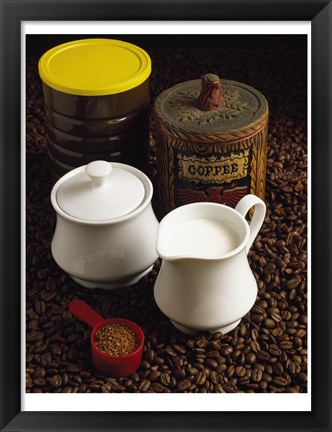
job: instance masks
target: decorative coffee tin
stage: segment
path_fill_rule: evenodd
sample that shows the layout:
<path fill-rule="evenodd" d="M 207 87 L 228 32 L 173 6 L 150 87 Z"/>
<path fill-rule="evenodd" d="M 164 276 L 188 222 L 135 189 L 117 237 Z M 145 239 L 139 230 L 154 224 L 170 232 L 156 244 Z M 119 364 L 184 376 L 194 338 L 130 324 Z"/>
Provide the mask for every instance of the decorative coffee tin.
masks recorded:
<path fill-rule="evenodd" d="M 268 119 L 268 104 L 266 98 L 254 88 L 236 81 L 224 80 L 213 74 L 205 74 L 201 80 L 186 81 L 166 90 L 157 97 L 154 108 L 155 138 L 157 147 L 159 210 L 161 217 L 176 207 L 197 201 L 218 202 L 234 207 L 243 196 L 252 193 L 264 200 L 265 190 Z"/>

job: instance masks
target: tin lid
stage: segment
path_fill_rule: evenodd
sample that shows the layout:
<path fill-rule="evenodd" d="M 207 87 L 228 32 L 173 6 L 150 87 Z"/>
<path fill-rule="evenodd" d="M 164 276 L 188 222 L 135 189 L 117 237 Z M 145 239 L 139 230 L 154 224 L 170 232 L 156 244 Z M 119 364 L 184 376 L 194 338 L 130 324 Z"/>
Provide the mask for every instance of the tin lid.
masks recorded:
<path fill-rule="evenodd" d="M 56 195 L 57 202 L 61 209 L 67 214 L 77 219 L 89 221 L 108 221 L 125 215 L 135 210 L 143 201 L 145 194 L 145 189 L 141 180 L 131 172 L 127 171 L 124 164 L 116 164 L 116 167 L 108 162 L 99 160 L 92 162 L 80 168 L 78 173 L 60 185 Z"/>
<path fill-rule="evenodd" d="M 41 58 L 39 62 L 39 73 L 43 82 L 53 89 L 70 94 L 85 96 L 98 96 L 116 94 L 130 90 L 142 84 L 149 76 L 151 72 L 151 60 L 148 54 L 142 49 L 132 44 L 118 40 L 96 38 L 73 41 L 59 45 L 47 51 Z"/>
<path fill-rule="evenodd" d="M 206 74 L 201 79 L 182 82 L 164 91 L 157 97 L 154 108 L 157 120 L 169 133 L 177 138 L 198 142 L 227 142 L 237 140 L 248 136 L 260 130 L 268 120 L 268 104 L 266 98 L 257 90 L 243 83 L 227 80 L 220 80 L 216 74 Z"/>

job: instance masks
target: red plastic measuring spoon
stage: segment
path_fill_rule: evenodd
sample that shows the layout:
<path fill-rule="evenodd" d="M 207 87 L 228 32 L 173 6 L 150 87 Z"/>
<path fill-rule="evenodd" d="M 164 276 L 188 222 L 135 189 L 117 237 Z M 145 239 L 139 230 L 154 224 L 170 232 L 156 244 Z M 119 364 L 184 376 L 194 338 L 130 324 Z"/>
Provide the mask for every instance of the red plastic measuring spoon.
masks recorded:
<path fill-rule="evenodd" d="M 131 321 L 123 318 L 111 318 L 106 320 L 102 317 L 82 300 L 73 300 L 70 305 L 70 310 L 75 316 L 83 321 L 93 328 L 91 335 L 91 344 L 92 360 L 95 367 L 99 372 L 107 376 L 120 377 L 129 375 L 137 370 L 141 362 L 142 358 L 144 339 L 144 334 L 142 330 L 138 325 Z M 97 348 L 94 341 L 96 332 L 104 326 L 113 323 L 122 324 L 130 328 L 136 334 L 138 342 L 138 347 L 136 351 L 126 356 L 112 356 L 104 353 Z"/>

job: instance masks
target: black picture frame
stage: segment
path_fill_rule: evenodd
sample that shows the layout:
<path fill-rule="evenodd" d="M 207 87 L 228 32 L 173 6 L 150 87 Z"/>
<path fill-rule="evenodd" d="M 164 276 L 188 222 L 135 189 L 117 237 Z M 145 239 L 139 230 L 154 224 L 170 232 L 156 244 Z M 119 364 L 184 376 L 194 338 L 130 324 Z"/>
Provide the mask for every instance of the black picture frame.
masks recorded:
<path fill-rule="evenodd" d="M 0 237 L 1 241 L 0 268 L 1 347 L 0 352 L 0 431 L 71 431 L 75 430 L 90 431 L 176 430 L 181 431 L 256 431 L 260 430 L 269 431 L 332 431 L 330 403 L 332 386 L 330 369 L 331 353 L 331 258 L 331 169 L 332 37 L 332 3 L 326 0 L 284 0 L 244 1 L 240 0 L 156 1 L 121 1 L 83 0 L 79 1 L 0 0 L 1 32 L 1 95 L 0 156 L 1 194 Z M 241 406 L 238 412 L 27 412 L 21 411 L 21 362 L 20 358 L 21 340 L 21 198 L 21 186 L 22 182 L 20 141 L 21 37 L 21 21 L 61 21 L 138 20 L 273 21 L 311 21 L 312 35 L 312 66 L 311 70 L 312 90 L 312 243 L 311 261 L 312 265 L 312 412 L 241 412 Z"/>

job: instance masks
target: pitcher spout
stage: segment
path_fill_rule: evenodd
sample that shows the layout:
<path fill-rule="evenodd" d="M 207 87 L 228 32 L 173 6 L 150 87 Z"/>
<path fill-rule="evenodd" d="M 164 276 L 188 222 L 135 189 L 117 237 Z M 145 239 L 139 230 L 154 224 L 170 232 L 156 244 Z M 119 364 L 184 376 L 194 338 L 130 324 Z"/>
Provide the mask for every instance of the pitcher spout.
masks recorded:
<path fill-rule="evenodd" d="M 232 209 L 213 203 L 197 203 L 180 207 L 168 214 L 159 224 L 156 246 L 158 256 L 166 261 L 201 260 L 206 262 L 208 260 L 214 261 L 223 259 L 234 255 L 244 248 L 249 234 L 249 228 L 238 212 Z"/>
<path fill-rule="evenodd" d="M 204 261 L 208 258 L 202 256 L 196 251 L 191 251 L 184 248 L 177 245 L 173 238 L 166 234 L 164 234 L 159 228 L 156 244 L 156 251 L 159 257 L 164 261 L 170 263 L 180 262 L 184 264 L 185 262 L 196 261 Z"/>
<path fill-rule="evenodd" d="M 177 254 L 172 248 L 168 247 L 167 234 L 165 234 L 163 229 L 159 225 L 158 232 L 156 243 L 156 251 L 159 257 L 164 261 L 169 262 L 173 262 L 186 259 L 189 259 L 189 257 Z"/>

